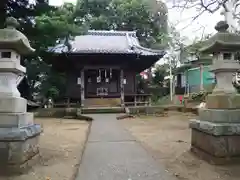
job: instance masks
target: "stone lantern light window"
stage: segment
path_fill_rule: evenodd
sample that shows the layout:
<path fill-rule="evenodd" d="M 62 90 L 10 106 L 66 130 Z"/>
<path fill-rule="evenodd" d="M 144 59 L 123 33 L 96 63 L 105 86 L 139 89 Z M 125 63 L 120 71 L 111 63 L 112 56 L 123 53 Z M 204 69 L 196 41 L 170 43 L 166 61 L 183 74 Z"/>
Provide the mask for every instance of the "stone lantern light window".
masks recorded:
<path fill-rule="evenodd" d="M 1 52 L 1 58 L 11 58 L 11 52 L 5 51 L 6 52 Z"/>

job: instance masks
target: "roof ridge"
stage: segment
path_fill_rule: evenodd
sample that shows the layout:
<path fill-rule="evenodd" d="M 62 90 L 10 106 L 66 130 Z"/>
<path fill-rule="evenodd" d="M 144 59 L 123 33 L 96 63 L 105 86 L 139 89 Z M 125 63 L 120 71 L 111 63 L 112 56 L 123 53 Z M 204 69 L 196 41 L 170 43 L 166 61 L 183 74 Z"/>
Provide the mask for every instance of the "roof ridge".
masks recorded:
<path fill-rule="evenodd" d="M 88 30 L 88 33 L 86 34 L 91 35 L 108 36 L 127 36 L 127 35 L 136 37 L 136 31 L 121 31 L 105 30 Z"/>

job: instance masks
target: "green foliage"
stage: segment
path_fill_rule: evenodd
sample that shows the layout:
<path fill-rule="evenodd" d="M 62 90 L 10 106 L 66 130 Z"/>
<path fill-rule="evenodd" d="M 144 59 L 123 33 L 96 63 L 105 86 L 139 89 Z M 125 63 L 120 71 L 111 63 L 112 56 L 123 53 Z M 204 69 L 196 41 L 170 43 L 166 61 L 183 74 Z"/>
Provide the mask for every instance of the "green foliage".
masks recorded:
<path fill-rule="evenodd" d="M 169 67 L 167 64 L 162 64 L 164 65 L 156 65 L 155 69 L 153 73 L 154 73 L 154 78 L 153 76 L 152 82 L 153 84 L 158 86 L 163 87 L 164 79 L 165 76 L 168 75 L 167 71 Z"/>
<path fill-rule="evenodd" d="M 170 101 L 170 96 L 169 95 L 160 97 L 155 95 L 156 96 L 153 96 L 152 100 L 155 105 L 163 105 L 170 104 L 171 100 Z"/>
<path fill-rule="evenodd" d="M 99 1 L 95 0 L 87 2 L 87 10 L 86 11 L 88 15 L 84 14 L 84 11 L 80 11 L 86 6 L 85 0 L 78 0 L 75 16 L 79 18 L 79 22 L 87 21 L 90 29 L 115 30 L 132 31 L 136 31 L 141 43 L 147 47 L 151 47 L 163 44 L 162 43 L 162 35 L 166 33 L 166 23 L 162 24 L 158 22 L 156 16 L 157 12 L 153 13 L 149 4 L 144 0 L 111 0 Z M 168 16 L 164 13 L 165 20 Z"/>
<path fill-rule="evenodd" d="M 42 39 L 39 41 L 40 45 L 38 46 L 48 48 L 46 47 L 52 46 L 56 44 L 56 40 L 63 38 L 68 38 L 77 34 L 80 34 L 84 32 L 84 28 L 75 22 L 74 14 L 75 10 L 74 4 L 66 3 L 64 5 L 56 9 L 43 14 L 41 16 L 37 16 L 35 19 L 36 23 L 36 30 L 42 34 L 41 36 L 37 36 Z"/>
<path fill-rule="evenodd" d="M 144 79 L 141 75 L 137 74 L 136 76 L 137 88 L 138 92 L 136 93 L 144 93 L 145 91 L 146 90 L 147 90 L 149 83 L 146 79 Z"/>
<path fill-rule="evenodd" d="M 36 54 L 32 57 L 27 57 L 25 60 L 25 64 L 27 67 L 27 73 L 30 84 L 31 93 L 39 95 L 43 97 L 49 97 L 56 98 L 61 95 L 65 92 L 65 75 L 54 72 L 49 65 L 45 63 L 41 57 L 43 52 L 45 52 L 48 47 L 56 45 L 57 40 L 66 39 L 66 41 L 76 34 L 80 34 L 84 32 L 84 26 L 76 23 L 74 17 L 75 7 L 71 4 L 67 3 L 62 6 L 57 8 L 54 8 L 35 17 L 35 22 L 33 30 L 36 36 L 28 36 L 33 46 L 37 50 Z"/>
<path fill-rule="evenodd" d="M 183 48 L 181 52 L 181 58 L 184 59 L 184 58 L 186 59 L 189 55 L 194 56 L 199 60 L 202 61 L 211 61 L 212 59 L 212 57 L 208 54 L 204 54 L 199 52 L 199 48 L 200 49 L 206 44 L 207 40 L 208 38 L 209 40 L 209 36 L 207 36 L 202 39 L 203 40 L 198 40 L 194 42 L 190 45 Z"/>
<path fill-rule="evenodd" d="M 204 102 L 206 97 L 206 96 L 210 93 L 205 91 L 201 91 L 197 93 L 192 93 L 190 96 L 190 100 L 196 101 L 199 102 Z"/>
<path fill-rule="evenodd" d="M 236 80 L 232 82 L 233 87 L 234 87 L 238 94 L 239 92 L 240 94 L 240 87 L 236 82 Z"/>
<path fill-rule="evenodd" d="M 40 85 L 39 92 L 44 95 L 48 98 L 50 97 L 54 99 L 65 94 L 66 86 L 66 78 L 65 74 L 58 73 L 53 71 L 48 72 L 51 73 L 44 77 L 45 78 Z"/>
<path fill-rule="evenodd" d="M 77 109 L 75 108 L 46 108 L 42 108 L 33 113 L 35 117 L 44 118 L 68 118 L 75 119 L 85 121 L 91 121 L 94 119 L 90 117 L 85 115 L 79 114 L 77 113 Z"/>

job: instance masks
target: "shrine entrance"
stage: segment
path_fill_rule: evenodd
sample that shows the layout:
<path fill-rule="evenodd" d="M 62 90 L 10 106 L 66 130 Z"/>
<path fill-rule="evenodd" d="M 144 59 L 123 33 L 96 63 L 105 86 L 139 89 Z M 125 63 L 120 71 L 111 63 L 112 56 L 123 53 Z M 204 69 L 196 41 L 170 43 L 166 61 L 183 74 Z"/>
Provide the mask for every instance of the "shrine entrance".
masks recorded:
<path fill-rule="evenodd" d="M 86 69 L 84 70 L 85 84 L 85 98 L 97 98 L 102 97 L 100 98 L 109 97 L 120 97 L 120 70 L 118 69 L 104 68 L 100 68 L 98 69 Z"/>

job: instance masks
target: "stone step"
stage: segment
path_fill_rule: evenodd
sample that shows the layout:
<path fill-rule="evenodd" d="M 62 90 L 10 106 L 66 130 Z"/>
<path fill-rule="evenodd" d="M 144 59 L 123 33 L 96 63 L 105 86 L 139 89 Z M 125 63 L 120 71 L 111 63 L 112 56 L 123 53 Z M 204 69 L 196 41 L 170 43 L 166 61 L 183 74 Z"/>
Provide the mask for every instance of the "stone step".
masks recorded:
<path fill-rule="evenodd" d="M 88 98 L 90 99 L 85 99 L 84 104 L 85 107 L 105 107 L 120 106 L 121 104 L 121 99 L 119 98 Z"/>
<path fill-rule="evenodd" d="M 82 114 L 93 114 L 108 113 L 125 113 L 125 108 L 121 107 L 91 107 L 89 108 L 83 108 L 82 110 Z"/>

